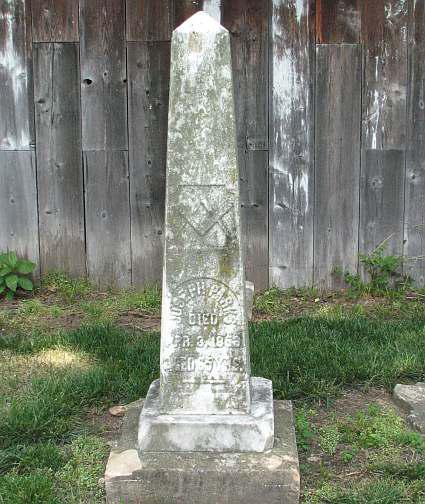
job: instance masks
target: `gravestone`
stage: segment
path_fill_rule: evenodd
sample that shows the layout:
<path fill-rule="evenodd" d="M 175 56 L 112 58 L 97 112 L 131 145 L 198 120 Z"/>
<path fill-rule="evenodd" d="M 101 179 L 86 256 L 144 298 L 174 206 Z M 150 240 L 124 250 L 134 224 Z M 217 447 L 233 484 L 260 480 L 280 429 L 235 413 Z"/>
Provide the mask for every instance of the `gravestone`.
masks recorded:
<path fill-rule="evenodd" d="M 165 239 L 161 341 L 161 376 L 151 386 L 144 402 L 129 407 L 121 439 L 112 451 L 105 477 L 108 502 L 179 503 L 259 503 L 296 503 L 299 497 L 299 475 L 291 403 L 278 402 L 274 412 L 272 384 L 269 380 L 251 377 L 242 236 L 230 42 L 229 32 L 205 12 L 199 12 L 179 27 L 172 36 Z M 134 420 L 139 414 L 138 433 Z"/>
<path fill-rule="evenodd" d="M 147 451 L 263 451 L 272 447 L 274 438 L 272 385 L 269 380 L 251 378 L 250 370 L 243 249 L 241 238 L 239 187 L 229 32 L 207 14 L 200 11 L 175 31 L 172 44 L 170 94 L 165 239 L 161 341 L 161 380 L 151 386 L 141 418 L 139 440 L 141 449 Z"/>

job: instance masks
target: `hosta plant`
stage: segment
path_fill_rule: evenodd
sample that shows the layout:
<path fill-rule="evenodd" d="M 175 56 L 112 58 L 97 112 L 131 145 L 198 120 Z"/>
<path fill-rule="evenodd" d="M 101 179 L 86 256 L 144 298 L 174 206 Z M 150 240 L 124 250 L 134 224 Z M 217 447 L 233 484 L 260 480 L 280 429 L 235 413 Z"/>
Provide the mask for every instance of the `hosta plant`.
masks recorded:
<path fill-rule="evenodd" d="M 26 291 L 33 291 L 33 284 L 29 277 L 35 269 L 35 264 L 30 261 L 18 258 L 16 253 L 12 251 L 0 254 L 0 295 L 4 295 L 8 300 L 12 300 L 19 289 Z"/>

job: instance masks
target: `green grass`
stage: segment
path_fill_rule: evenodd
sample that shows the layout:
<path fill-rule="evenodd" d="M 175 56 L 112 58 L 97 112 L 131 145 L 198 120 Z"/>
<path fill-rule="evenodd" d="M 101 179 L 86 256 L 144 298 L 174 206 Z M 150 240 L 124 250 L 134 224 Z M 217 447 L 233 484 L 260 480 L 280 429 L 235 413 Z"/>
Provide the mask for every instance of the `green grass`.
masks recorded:
<path fill-rule="evenodd" d="M 307 427 L 311 433 L 308 449 L 312 448 L 321 460 L 321 467 L 304 467 L 306 477 L 305 502 L 309 504 L 330 503 L 336 504 L 345 503 L 361 504 L 372 503 L 396 504 L 401 503 L 423 503 L 425 499 L 425 441 L 421 435 L 410 431 L 404 422 L 393 409 L 373 405 L 359 411 L 353 416 L 341 414 L 339 418 L 329 417 L 321 427 L 315 427 L 313 413 Z M 358 476 L 354 479 L 350 479 L 354 475 Z"/>
<path fill-rule="evenodd" d="M 72 279 L 61 273 L 52 273 L 43 279 L 41 287 L 37 291 L 35 297 L 27 299 L 21 299 L 17 307 L 11 310 L 8 306 L 3 306 L 0 298 L 0 329 L 8 333 L 22 332 L 27 334 L 35 329 L 45 332 L 52 332 L 61 327 L 68 327 L 71 321 L 76 325 L 100 324 L 118 324 L 121 318 L 131 313 L 134 319 L 146 317 L 159 317 L 161 302 L 161 290 L 156 286 L 150 286 L 140 291 L 133 289 L 114 290 L 110 289 L 106 292 L 99 292 L 85 279 Z"/>
<path fill-rule="evenodd" d="M 284 322 L 265 322 L 254 325 L 251 331 L 251 356 L 254 375 L 266 376 L 273 380 L 275 396 L 280 399 L 287 398 L 325 397 L 333 394 L 345 386 L 351 386 L 359 384 L 390 387 L 400 380 L 419 380 L 424 377 L 425 367 L 425 341 L 424 322 L 422 318 L 397 321 L 374 321 L 361 316 L 331 318 L 315 316 L 301 318 Z"/>
<path fill-rule="evenodd" d="M 6 363 L 1 363 L 0 404 L 0 504 L 18 504 L 26 502 L 58 503 L 101 502 L 102 490 L 98 482 L 102 475 L 107 448 L 101 431 L 92 428 L 87 419 L 93 409 L 103 410 L 113 404 L 131 402 L 146 394 L 149 385 L 159 374 L 159 333 L 129 332 L 109 324 L 97 324 L 66 332 L 35 331 L 29 334 L 18 333 L 0 338 L 0 362 L 3 356 Z M 383 386 L 389 389 L 398 381 L 423 380 L 425 372 L 425 347 L 424 318 L 421 312 L 399 320 L 371 319 L 356 311 L 328 310 L 286 321 L 254 323 L 250 326 L 253 375 L 268 377 L 273 380 L 275 397 L 296 399 L 302 401 L 334 397 L 348 386 Z M 308 409 L 301 409 L 297 415 L 300 449 L 308 451 L 313 433 L 317 438 L 317 444 L 328 457 L 338 456 L 348 464 L 356 462 L 358 450 L 375 449 L 374 442 L 385 447 L 401 446 L 410 450 L 421 450 L 417 436 L 409 434 L 396 420 L 382 412 L 373 416 L 373 411 L 343 425 L 331 424 L 314 433 L 308 423 Z M 336 488 L 324 480 L 310 502 L 389 502 L 421 502 L 411 495 L 421 495 L 422 468 L 416 465 L 391 465 L 388 460 L 370 460 L 372 476 L 381 475 L 369 485 L 356 484 L 351 488 Z M 157 297 L 145 299 L 147 309 L 156 306 Z M 378 421 L 384 418 L 384 428 Z"/>

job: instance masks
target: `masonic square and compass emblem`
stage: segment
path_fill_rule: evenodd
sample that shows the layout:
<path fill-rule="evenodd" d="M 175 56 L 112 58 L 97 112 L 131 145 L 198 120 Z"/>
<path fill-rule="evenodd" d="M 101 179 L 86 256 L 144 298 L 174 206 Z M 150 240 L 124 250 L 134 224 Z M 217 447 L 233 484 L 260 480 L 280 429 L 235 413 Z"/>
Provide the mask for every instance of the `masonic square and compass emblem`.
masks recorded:
<path fill-rule="evenodd" d="M 196 248 L 224 248 L 227 244 L 227 237 L 234 235 L 236 223 L 234 213 L 234 194 L 228 190 L 222 185 L 179 185 L 178 202 L 180 216 L 185 227 L 189 235 L 192 246 Z"/>

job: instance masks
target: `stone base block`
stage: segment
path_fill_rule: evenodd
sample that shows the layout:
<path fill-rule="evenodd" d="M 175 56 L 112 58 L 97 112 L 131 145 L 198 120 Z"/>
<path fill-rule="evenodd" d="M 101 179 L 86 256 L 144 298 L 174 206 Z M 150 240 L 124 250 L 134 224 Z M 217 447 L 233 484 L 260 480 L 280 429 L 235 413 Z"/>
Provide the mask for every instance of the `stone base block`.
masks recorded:
<path fill-rule="evenodd" d="M 274 403 L 275 423 L 275 440 L 273 449 L 263 453 L 241 453 L 151 452 L 139 453 L 137 439 L 139 419 L 143 401 L 128 406 L 121 437 L 112 450 L 106 469 L 105 480 L 108 504 L 298 504 L 300 493 L 300 476 L 291 402 L 279 401 Z"/>
<path fill-rule="evenodd" d="M 395 386 L 393 394 L 394 401 L 402 408 L 409 413 L 407 421 L 410 426 L 425 435 L 425 383 L 419 382 L 414 385 L 405 385 L 399 384 Z"/>
<path fill-rule="evenodd" d="M 261 378 L 251 378 L 251 413 L 244 415 L 202 415 L 198 414 L 166 415 L 160 413 L 159 379 L 153 382 L 150 388 L 140 417 L 139 432 L 139 448 L 142 452 L 149 451 L 154 452 L 169 451 L 183 452 L 187 451 L 194 452 L 212 451 L 217 452 L 261 452 L 273 448 L 274 432 L 273 397 L 272 381 Z"/>

